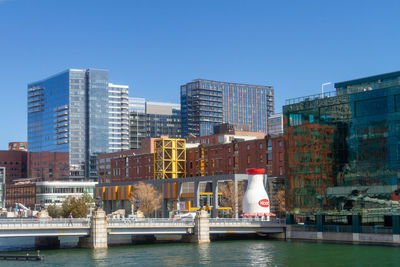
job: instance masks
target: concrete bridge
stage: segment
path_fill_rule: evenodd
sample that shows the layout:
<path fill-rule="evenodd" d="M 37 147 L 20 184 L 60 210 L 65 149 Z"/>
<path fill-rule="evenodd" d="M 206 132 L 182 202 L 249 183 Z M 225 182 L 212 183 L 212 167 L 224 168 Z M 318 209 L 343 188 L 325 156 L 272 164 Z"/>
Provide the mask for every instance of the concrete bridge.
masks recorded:
<path fill-rule="evenodd" d="M 88 219 L 4 219 L 0 220 L 0 238 L 9 237 L 35 237 L 35 244 L 39 246 L 55 246 L 59 245 L 58 237 L 63 236 L 79 236 L 79 246 L 94 249 L 107 247 L 107 235 L 131 235 L 133 240 L 146 240 L 146 238 L 154 238 L 154 235 L 169 235 L 171 234 L 182 235 L 182 241 L 199 243 L 210 242 L 210 235 L 217 234 L 248 234 L 255 233 L 262 234 L 281 235 L 284 239 L 286 224 L 278 222 L 273 222 L 257 219 L 210 219 L 205 211 L 199 212 L 195 220 L 181 220 L 160 218 L 126 219 L 107 219 L 103 210 L 94 211 L 92 218 Z"/>

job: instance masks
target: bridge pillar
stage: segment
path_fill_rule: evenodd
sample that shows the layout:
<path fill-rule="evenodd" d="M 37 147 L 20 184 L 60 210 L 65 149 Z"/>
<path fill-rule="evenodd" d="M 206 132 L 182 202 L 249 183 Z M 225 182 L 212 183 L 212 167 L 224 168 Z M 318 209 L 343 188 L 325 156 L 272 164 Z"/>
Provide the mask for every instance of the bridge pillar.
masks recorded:
<path fill-rule="evenodd" d="M 60 241 L 57 236 L 52 236 L 50 237 L 35 237 L 35 247 L 41 249 L 52 249 L 59 248 L 60 246 Z"/>
<path fill-rule="evenodd" d="M 183 236 L 182 240 L 187 242 L 196 243 L 208 243 L 210 242 L 209 217 L 207 211 L 203 210 L 197 212 L 197 215 L 195 219 L 194 232 L 193 234 L 188 234 L 184 236 Z"/>
<path fill-rule="evenodd" d="M 80 237 L 79 240 L 79 246 L 84 248 L 99 249 L 107 248 L 108 247 L 107 242 L 107 223 L 106 216 L 105 212 L 101 209 L 97 209 L 99 210 L 94 211 L 91 220 L 90 236 L 84 237 Z"/>

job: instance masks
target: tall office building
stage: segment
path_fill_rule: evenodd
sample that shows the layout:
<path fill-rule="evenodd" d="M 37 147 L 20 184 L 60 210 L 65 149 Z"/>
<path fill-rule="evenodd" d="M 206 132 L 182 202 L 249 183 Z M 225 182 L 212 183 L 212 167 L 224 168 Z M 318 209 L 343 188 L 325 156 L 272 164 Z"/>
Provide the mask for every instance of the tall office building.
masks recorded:
<path fill-rule="evenodd" d="M 199 136 L 211 135 L 213 132 L 213 125 L 222 123 L 241 124 L 249 125 L 250 131 L 267 133 L 267 118 L 274 113 L 274 89 L 270 86 L 254 85 L 223 82 L 199 79 L 193 81 L 181 86 L 182 132 L 182 136 L 186 137 L 190 135 Z"/>
<path fill-rule="evenodd" d="M 171 138 L 181 138 L 181 119 L 180 106 L 179 104 L 155 102 L 148 102 L 143 98 L 129 98 L 130 122 L 130 143 L 131 149 L 137 149 L 141 147 L 141 142 L 143 139 L 152 137 L 157 138 L 163 136 L 167 136 Z"/>
<path fill-rule="evenodd" d="M 97 154 L 105 153 L 119 149 L 127 148 L 126 124 L 128 116 L 128 87 L 110 84 L 108 83 L 108 70 L 87 69 L 70 69 L 43 80 L 28 84 L 28 140 L 30 152 L 56 151 L 69 153 L 69 173 L 71 179 L 97 179 Z"/>

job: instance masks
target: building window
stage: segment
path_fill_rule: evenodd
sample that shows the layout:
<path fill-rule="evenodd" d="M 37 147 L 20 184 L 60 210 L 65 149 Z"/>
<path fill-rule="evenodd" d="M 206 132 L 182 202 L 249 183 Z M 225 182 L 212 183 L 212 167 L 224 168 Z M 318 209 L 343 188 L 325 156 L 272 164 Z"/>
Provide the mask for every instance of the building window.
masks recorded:
<path fill-rule="evenodd" d="M 247 144 L 247 150 L 250 150 L 250 144 Z"/>
<path fill-rule="evenodd" d="M 251 156 L 249 154 L 247 157 L 247 164 L 250 164 L 251 160 Z"/>
<path fill-rule="evenodd" d="M 259 143 L 259 148 L 262 149 L 263 148 L 263 144 L 261 143 Z"/>

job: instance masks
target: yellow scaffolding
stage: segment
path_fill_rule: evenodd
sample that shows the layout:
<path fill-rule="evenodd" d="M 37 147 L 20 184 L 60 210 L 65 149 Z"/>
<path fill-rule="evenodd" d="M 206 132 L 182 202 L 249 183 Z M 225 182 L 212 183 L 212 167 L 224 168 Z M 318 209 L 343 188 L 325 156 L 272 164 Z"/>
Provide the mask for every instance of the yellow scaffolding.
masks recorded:
<path fill-rule="evenodd" d="M 205 162 L 204 147 L 205 146 L 201 145 L 199 147 L 199 155 L 200 169 L 199 167 L 200 171 L 200 176 L 205 176 Z"/>
<path fill-rule="evenodd" d="M 154 156 L 154 179 L 167 179 L 182 178 L 186 177 L 186 148 L 185 139 L 165 138 L 155 139 L 155 143 L 154 147 L 155 151 Z"/>

